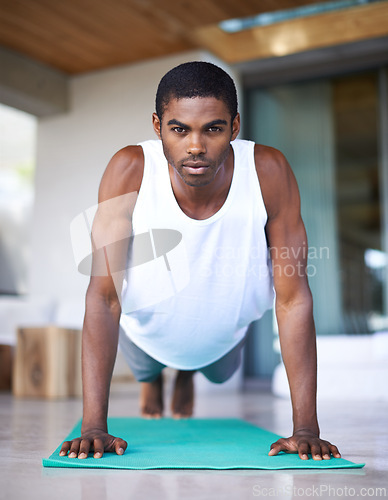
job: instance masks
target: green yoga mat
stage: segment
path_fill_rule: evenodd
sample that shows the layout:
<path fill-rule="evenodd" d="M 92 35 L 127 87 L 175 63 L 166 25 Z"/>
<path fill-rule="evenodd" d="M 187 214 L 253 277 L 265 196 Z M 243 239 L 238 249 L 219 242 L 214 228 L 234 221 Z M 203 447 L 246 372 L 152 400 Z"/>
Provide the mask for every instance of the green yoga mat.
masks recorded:
<path fill-rule="evenodd" d="M 49 467 L 139 469 L 305 469 L 359 468 L 365 466 L 342 459 L 333 458 L 319 461 L 310 460 L 302 460 L 295 454 L 282 453 L 274 457 L 267 456 L 271 443 L 277 440 L 279 436 L 239 419 L 203 419 L 197 418 L 177 420 L 170 418 L 154 419 L 132 418 L 109 418 L 108 427 L 111 434 L 125 439 L 129 444 L 125 453 L 119 456 L 114 453 L 105 453 L 101 459 L 94 459 L 91 453 L 87 459 L 59 457 L 60 445 L 49 458 L 43 460 L 43 466 Z M 81 421 L 79 422 L 66 439 L 67 440 L 80 436 Z"/>

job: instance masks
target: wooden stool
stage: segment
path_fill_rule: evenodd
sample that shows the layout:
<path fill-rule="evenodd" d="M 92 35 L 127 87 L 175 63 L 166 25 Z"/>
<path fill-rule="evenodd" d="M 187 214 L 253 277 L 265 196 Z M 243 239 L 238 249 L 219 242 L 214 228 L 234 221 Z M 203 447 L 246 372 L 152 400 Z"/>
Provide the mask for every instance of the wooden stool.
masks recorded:
<path fill-rule="evenodd" d="M 17 332 L 17 340 L 13 376 L 13 395 L 21 397 L 60 398 L 78 396 L 82 395 L 81 368 L 81 331 L 50 326 L 39 328 L 19 328 Z"/>
<path fill-rule="evenodd" d="M 10 391 L 12 386 L 12 375 L 13 353 L 13 346 L 9 345 L 1 344 L 0 347 L 0 391 Z"/>

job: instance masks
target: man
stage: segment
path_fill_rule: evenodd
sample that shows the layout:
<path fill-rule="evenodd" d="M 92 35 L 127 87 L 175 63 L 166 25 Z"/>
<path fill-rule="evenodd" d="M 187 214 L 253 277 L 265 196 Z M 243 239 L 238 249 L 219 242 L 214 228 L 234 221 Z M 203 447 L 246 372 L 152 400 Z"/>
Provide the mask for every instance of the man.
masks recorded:
<path fill-rule="evenodd" d="M 158 87 L 153 125 L 159 140 L 124 148 L 111 159 L 102 179 L 99 192 L 99 208 L 93 225 L 94 267 L 86 297 L 86 309 L 83 333 L 83 398 L 84 408 L 81 437 L 63 444 L 61 454 L 85 459 L 91 449 L 95 458 L 101 457 L 105 450 L 123 454 L 128 444 L 122 438 L 108 435 L 107 422 L 109 389 L 119 338 L 122 351 L 141 386 L 141 412 L 144 417 L 161 417 L 163 412 L 162 370 L 166 365 L 177 369 L 172 406 L 173 417 L 179 418 L 192 416 L 194 398 L 193 373 L 198 370 L 216 384 L 227 380 L 238 367 L 248 325 L 272 306 L 274 287 L 276 294 L 276 310 L 282 354 L 290 385 L 293 413 L 293 435 L 271 445 L 270 456 L 282 451 L 297 452 L 302 459 L 329 459 L 330 455 L 340 457 L 337 447 L 320 439 L 316 410 L 316 347 L 311 295 L 305 271 L 307 240 L 300 212 L 300 201 L 296 181 L 284 156 L 275 149 L 245 141 L 236 140 L 240 127 L 235 86 L 232 79 L 219 67 L 203 62 L 192 62 L 175 67 L 163 77 Z M 166 244 L 162 259 L 145 258 L 145 246 L 139 245 L 142 265 L 138 265 L 139 250 L 134 247 L 147 236 L 155 256 L 157 231 L 168 229 L 182 236 L 171 245 Z M 107 276 L 102 276 L 98 268 L 101 263 L 107 267 Z M 160 298 L 152 295 L 155 290 L 160 290 Z M 170 279 L 172 291 L 165 293 Z M 165 268 L 156 267 L 164 259 Z"/>

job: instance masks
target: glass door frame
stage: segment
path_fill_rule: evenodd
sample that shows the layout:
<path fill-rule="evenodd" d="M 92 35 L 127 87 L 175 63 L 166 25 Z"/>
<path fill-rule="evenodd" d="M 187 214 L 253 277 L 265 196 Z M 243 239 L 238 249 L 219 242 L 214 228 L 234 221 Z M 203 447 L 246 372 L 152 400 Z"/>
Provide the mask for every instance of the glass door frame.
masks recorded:
<path fill-rule="evenodd" d="M 379 168 L 380 184 L 381 186 L 380 193 L 382 220 L 382 248 L 386 255 L 387 263 L 385 267 L 385 281 L 383 291 L 383 298 L 384 302 L 383 309 L 384 315 L 388 317 L 388 67 L 383 67 L 379 69 L 379 145 L 380 152 Z"/>

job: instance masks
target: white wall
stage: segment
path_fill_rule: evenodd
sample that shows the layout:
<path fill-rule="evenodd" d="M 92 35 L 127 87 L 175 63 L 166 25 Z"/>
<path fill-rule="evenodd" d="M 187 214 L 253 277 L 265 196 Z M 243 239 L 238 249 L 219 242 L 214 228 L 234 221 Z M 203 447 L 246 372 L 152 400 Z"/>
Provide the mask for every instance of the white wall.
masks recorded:
<path fill-rule="evenodd" d="M 70 112 L 58 116 L 39 119 L 38 127 L 37 163 L 35 205 L 33 221 L 32 262 L 30 273 L 30 293 L 49 296 L 60 300 L 83 297 L 89 280 L 77 272 L 73 258 L 69 230 L 70 222 L 76 215 L 97 202 L 97 193 L 100 179 L 109 160 L 117 150 L 129 144 L 155 137 L 151 124 L 156 88 L 161 77 L 170 69 L 180 63 L 192 60 L 206 60 L 220 63 L 212 55 L 197 51 L 179 55 L 87 74 L 73 78 L 70 85 L 71 101 Z"/>

